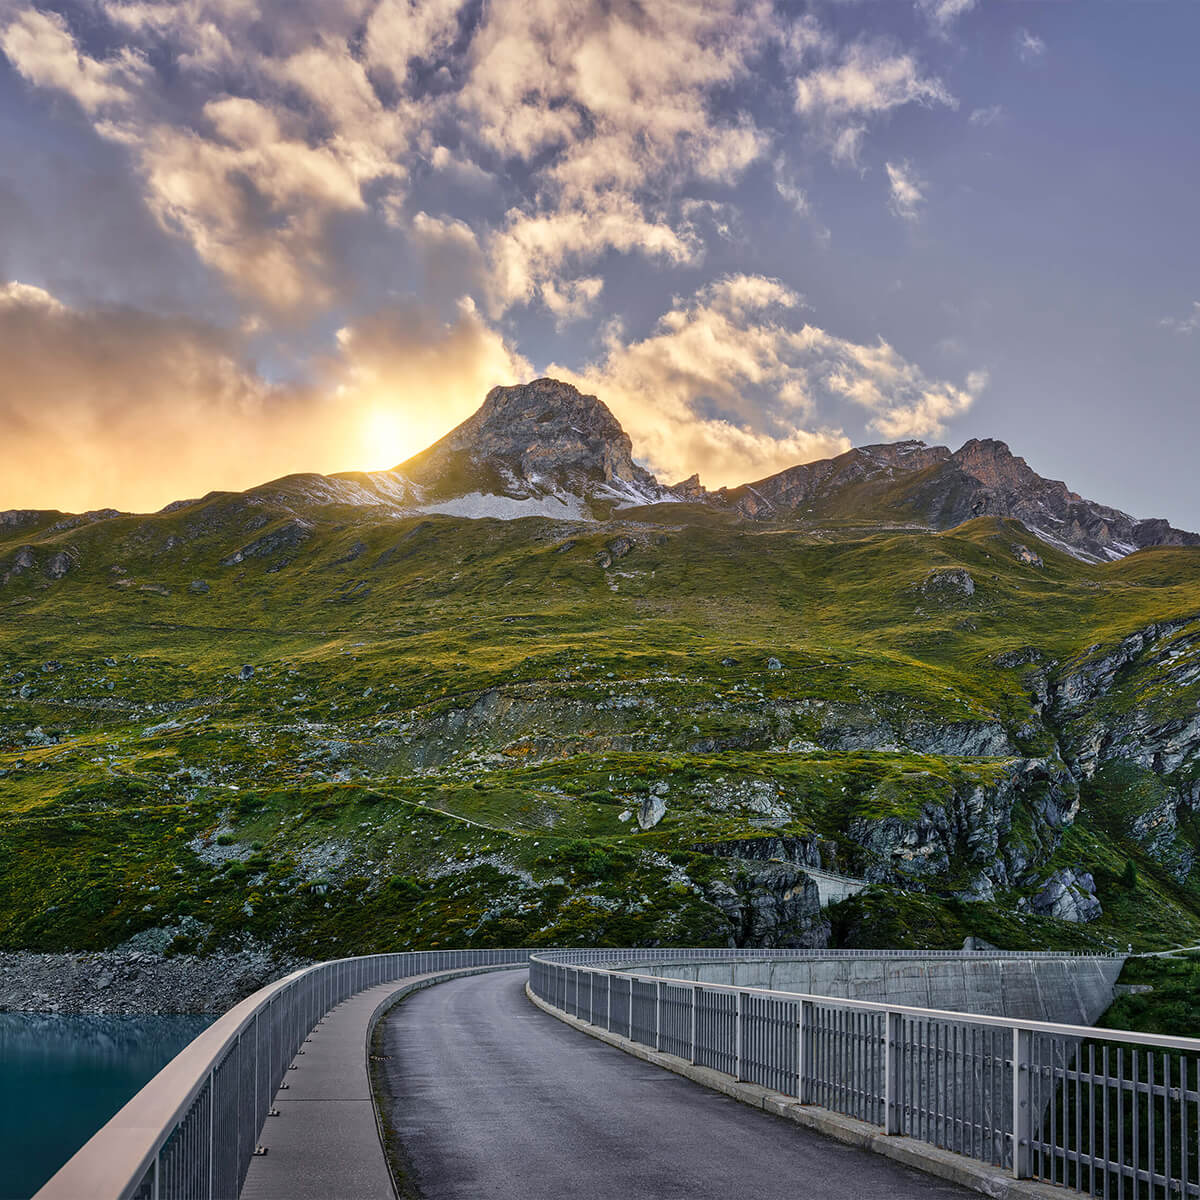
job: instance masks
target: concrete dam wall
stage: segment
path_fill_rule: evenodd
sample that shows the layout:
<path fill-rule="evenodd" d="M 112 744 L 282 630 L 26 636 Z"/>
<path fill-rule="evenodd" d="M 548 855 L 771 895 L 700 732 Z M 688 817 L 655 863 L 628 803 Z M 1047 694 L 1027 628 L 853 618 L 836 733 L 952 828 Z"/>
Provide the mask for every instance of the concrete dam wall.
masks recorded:
<path fill-rule="evenodd" d="M 630 966 L 641 973 L 709 983 L 740 986 L 1019 1019 L 1092 1026 L 1113 1001 L 1114 986 L 1123 966 L 1124 958 L 991 958 L 984 955 L 965 955 L 960 958 L 868 958 L 746 959 L 730 962 Z"/>

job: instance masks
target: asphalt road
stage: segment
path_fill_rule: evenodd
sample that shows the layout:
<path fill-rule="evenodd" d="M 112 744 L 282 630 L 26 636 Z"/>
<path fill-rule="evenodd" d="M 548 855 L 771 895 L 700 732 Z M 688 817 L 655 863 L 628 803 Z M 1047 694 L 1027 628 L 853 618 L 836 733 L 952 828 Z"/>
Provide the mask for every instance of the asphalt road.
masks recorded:
<path fill-rule="evenodd" d="M 821 1200 L 899 1200 L 976 1195 L 863 1151 L 852 1149 L 721 1095 L 571 1029 L 531 1005 L 523 993 L 527 973 L 521 970 L 446 982 L 403 1001 L 385 1021 L 376 1084 L 390 1142 L 401 1147 L 407 1186 L 426 1200 L 666 1200 L 677 1197 L 692 1200 Z"/>

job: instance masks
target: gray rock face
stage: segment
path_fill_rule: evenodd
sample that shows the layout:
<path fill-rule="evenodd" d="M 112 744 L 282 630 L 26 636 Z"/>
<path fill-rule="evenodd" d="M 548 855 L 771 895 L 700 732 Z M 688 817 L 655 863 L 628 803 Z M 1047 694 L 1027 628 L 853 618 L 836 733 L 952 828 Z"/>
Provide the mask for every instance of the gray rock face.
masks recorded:
<path fill-rule="evenodd" d="M 734 857 L 749 861 L 777 861 L 820 869 L 822 865 L 821 846 L 825 844 L 831 855 L 837 850 L 834 843 L 824 843 L 819 838 L 784 835 L 752 838 L 740 838 L 709 844 L 698 844 L 692 847 L 695 852 L 711 854 L 721 857 Z"/>
<path fill-rule="evenodd" d="M 1102 915 L 1102 906 L 1095 893 L 1095 884 L 1091 873 L 1075 869 L 1065 868 L 1056 872 L 1048 879 L 1040 892 L 1032 899 L 1031 906 L 1034 912 L 1074 923 L 1085 923 L 1093 921 Z"/>
<path fill-rule="evenodd" d="M 154 952 L 124 949 L 104 952 L 61 954 L 19 951 L 0 953 L 0 1011 L 113 1014 L 136 1013 L 221 1013 L 268 982 L 301 965 L 298 960 L 261 951 L 245 951 L 208 957 L 182 956 L 168 958 Z"/>
<path fill-rule="evenodd" d="M 308 522 L 298 519 L 287 522 L 277 529 L 271 531 L 243 546 L 221 562 L 225 566 L 237 565 L 249 558 L 260 558 L 271 557 L 284 551 L 296 549 L 311 537 L 313 528 Z"/>
<path fill-rule="evenodd" d="M 739 863 L 734 868 L 729 882 L 719 881 L 708 888 L 708 899 L 723 912 L 732 925 L 734 945 L 788 948 L 818 948 L 827 946 L 831 927 L 821 910 L 818 886 L 800 868 L 784 863 Z"/>
<path fill-rule="evenodd" d="M 1200 545 L 1200 535 L 1174 528 L 1162 519 L 1138 520 L 1128 514 L 1078 496 L 1062 482 L 1041 477 L 1002 442 L 994 439 L 971 439 L 957 451 L 913 441 L 856 448 L 834 458 L 789 468 L 779 474 L 733 489 L 721 489 L 714 498 L 753 519 L 781 519 L 798 512 L 835 515 L 848 510 L 891 514 L 894 520 L 906 519 L 937 529 L 948 529 L 976 517 L 1012 518 L 1083 560 L 1108 561 L 1154 545 Z M 1038 566 L 1038 555 L 1025 558 L 1017 551 L 1022 560 Z"/>
<path fill-rule="evenodd" d="M 666 814 L 667 806 L 665 799 L 659 794 L 651 794 L 642 801 L 637 816 L 637 821 L 640 828 L 644 830 L 655 827 Z"/>
<path fill-rule="evenodd" d="M 974 579 L 967 570 L 960 568 L 937 570 L 930 572 L 921 585 L 921 590 L 927 595 L 945 598 L 972 596 L 976 590 Z"/>
<path fill-rule="evenodd" d="M 609 409 L 597 397 L 584 394 L 569 384 L 543 377 L 524 385 L 493 388 L 478 411 L 432 447 L 397 467 L 394 472 L 438 498 L 475 491 L 524 498 L 556 493 L 648 503 L 676 498 L 633 460 L 631 441 Z"/>
<path fill-rule="evenodd" d="M 964 785 L 949 791 L 941 803 L 926 803 L 914 818 L 890 817 L 852 823 L 849 835 L 863 850 L 863 875 L 872 882 L 920 886 L 945 877 L 957 859 L 972 872 L 973 882 L 967 893 L 977 898 L 987 898 L 996 890 L 1015 886 L 1059 845 L 1062 830 L 1074 820 L 1080 803 L 1077 782 L 1059 761 L 1049 759 L 1016 760 L 994 786 Z M 1032 809 L 1033 818 L 1027 838 L 1011 838 L 1014 816 L 1021 805 Z"/>

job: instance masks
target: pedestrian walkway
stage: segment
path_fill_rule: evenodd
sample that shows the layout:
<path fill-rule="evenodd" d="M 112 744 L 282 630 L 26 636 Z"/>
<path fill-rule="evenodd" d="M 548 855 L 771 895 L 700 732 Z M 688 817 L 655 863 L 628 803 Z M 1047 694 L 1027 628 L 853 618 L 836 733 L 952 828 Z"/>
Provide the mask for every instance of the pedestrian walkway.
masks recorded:
<path fill-rule="evenodd" d="M 475 968 L 438 972 L 380 984 L 355 995 L 331 1010 L 312 1032 L 272 1105 L 279 1115 L 267 1117 L 259 1140 L 268 1153 L 253 1159 L 241 1194 L 242 1200 L 394 1200 L 394 1190 L 379 1135 L 368 1073 L 368 1036 L 377 1013 L 405 995 L 442 981 L 497 968 Z M 522 970 L 518 975 L 522 985 L 528 974 Z"/>

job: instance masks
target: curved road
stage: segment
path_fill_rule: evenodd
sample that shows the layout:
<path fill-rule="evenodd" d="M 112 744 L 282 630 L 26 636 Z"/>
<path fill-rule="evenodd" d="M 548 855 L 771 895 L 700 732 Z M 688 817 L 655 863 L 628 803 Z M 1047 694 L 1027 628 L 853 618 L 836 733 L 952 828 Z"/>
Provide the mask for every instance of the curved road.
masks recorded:
<path fill-rule="evenodd" d="M 449 981 L 405 999 L 386 1019 L 375 1077 L 389 1142 L 400 1145 L 408 1194 L 431 1200 L 568 1200 L 741 1200 L 856 1200 L 978 1196 L 867 1152 L 850 1148 L 740 1103 L 573 1030 L 532 1005 L 523 993 L 527 972 L 513 971 Z"/>

